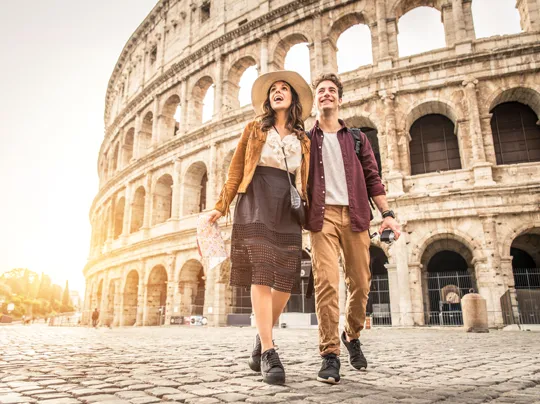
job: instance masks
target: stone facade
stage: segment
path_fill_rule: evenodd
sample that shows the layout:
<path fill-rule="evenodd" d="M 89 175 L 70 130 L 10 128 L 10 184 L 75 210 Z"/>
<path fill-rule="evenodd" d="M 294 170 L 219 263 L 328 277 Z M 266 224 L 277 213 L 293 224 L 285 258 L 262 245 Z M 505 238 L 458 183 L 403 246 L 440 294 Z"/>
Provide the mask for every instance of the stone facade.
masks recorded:
<path fill-rule="evenodd" d="M 286 53 L 294 44 L 308 42 L 312 78 L 325 71 L 337 71 L 336 42 L 341 33 L 356 23 L 370 26 L 374 63 L 341 75 L 345 88 L 342 114 L 349 126 L 376 129 L 375 148 L 379 150 L 389 201 L 403 226 L 403 237 L 391 247 L 378 245 L 386 255 L 392 325 L 423 325 L 429 322 L 428 265 L 438 252 L 451 251 L 464 259 L 473 287 L 486 299 L 490 326 L 503 325 L 502 295 L 509 295 L 513 313 L 518 311 L 510 250 L 518 244 L 538 261 L 540 222 L 540 162 L 497 164 L 492 125 L 494 107 L 509 102 L 521 103 L 540 117 L 540 3 L 536 0 L 517 0 L 523 33 L 475 39 L 470 0 L 366 0 L 362 1 L 216 0 L 204 1 L 160 0 L 125 45 L 109 82 L 105 112 L 106 132 L 98 158 L 100 188 L 91 208 L 92 239 L 88 263 L 83 271 L 86 278 L 85 313 L 99 306 L 103 322 L 115 325 L 155 325 L 170 322 L 171 316 L 203 313 L 213 325 L 223 325 L 234 310 L 235 293 L 228 284 L 228 262 L 210 272 L 196 250 L 195 228 L 198 212 L 213 207 L 223 183 L 238 138 L 245 124 L 254 117 L 250 106 L 240 107 L 238 96 L 240 76 L 248 67 L 256 65 L 260 74 L 283 68 Z M 451 121 L 457 141 L 461 168 L 411 175 L 411 128 L 420 118 L 437 113 Z M 404 13 L 425 4 L 441 11 L 447 47 L 402 58 L 398 57 L 397 22 Z M 215 92 L 212 120 L 202 123 L 202 100 L 211 85 Z M 222 229 L 228 241 L 231 226 L 222 222 Z M 377 214 L 371 230 L 377 230 L 380 220 Z M 305 233 L 305 246 L 309 249 L 309 235 Z M 314 123 L 314 115 L 307 121 L 307 128 Z M 174 118 L 180 105 L 179 119 Z"/>

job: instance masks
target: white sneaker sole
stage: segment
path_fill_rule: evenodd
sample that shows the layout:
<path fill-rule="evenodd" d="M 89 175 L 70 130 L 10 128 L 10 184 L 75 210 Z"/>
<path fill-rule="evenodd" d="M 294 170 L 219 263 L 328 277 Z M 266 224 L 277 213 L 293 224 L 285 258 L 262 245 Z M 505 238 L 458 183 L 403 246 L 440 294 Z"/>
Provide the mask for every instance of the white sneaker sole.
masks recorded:
<path fill-rule="evenodd" d="M 327 379 L 321 378 L 322 377 L 317 377 L 317 381 L 324 382 L 322 383 L 334 384 L 338 384 L 340 383 L 339 379 L 337 382 L 333 377 L 331 377 Z"/>

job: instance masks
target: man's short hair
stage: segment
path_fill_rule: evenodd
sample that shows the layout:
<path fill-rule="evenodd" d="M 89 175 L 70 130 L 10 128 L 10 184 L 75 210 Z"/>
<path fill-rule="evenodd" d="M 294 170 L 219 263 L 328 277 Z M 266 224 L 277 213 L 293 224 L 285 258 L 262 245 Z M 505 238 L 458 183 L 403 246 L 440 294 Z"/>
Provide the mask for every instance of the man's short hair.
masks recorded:
<path fill-rule="evenodd" d="M 333 73 L 322 73 L 313 83 L 313 85 L 314 91 L 322 81 L 330 81 L 335 84 L 338 90 L 338 94 L 339 98 L 343 98 L 343 85 L 337 75 Z"/>

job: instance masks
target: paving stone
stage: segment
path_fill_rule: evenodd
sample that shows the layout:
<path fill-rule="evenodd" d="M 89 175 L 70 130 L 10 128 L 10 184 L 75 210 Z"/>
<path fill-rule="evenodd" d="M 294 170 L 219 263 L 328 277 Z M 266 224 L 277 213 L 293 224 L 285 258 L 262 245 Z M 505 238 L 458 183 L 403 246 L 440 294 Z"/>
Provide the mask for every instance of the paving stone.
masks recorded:
<path fill-rule="evenodd" d="M 130 400 L 132 403 L 139 404 L 147 404 L 151 403 L 160 402 L 161 400 L 160 398 L 152 396 L 148 396 L 148 395 L 144 397 L 142 397 L 134 398 Z"/>
<path fill-rule="evenodd" d="M 225 393 L 223 394 L 219 394 L 214 397 L 218 399 L 218 400 L 226 402 L 238 402 L 245 401 L 249 396 L 241 394 L 235 393 Z"/>
<path fill-rule="evenodd" d="M 59 398 L 57 399 L 52 399 L 42 400 L 38 401 L 41 403 L 52 404 L 73 404 L 80 403 L 82 402 L 78 400 L 73 398 Z"/>
<path fill-rule="evenodd" d="M 189 393 L 180 393 L 178 394 L 166 395 L 162 397 L 164 400 L 171 401 L 176 401 L 183 402 L 187 399 L 195 398 L 198 397 L 194 395 Z"/>

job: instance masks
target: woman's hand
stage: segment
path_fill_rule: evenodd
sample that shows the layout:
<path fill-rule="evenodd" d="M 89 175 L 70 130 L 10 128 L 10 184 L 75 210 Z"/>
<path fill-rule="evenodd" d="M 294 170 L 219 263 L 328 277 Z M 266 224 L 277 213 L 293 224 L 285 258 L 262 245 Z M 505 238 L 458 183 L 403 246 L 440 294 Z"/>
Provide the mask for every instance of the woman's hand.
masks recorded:
<path fill-rule="evenodd" d="M 209 219 L 209 222 L 212 224 L 218 220 L 223 214 L 219 211 L 215 209 L 211 211 L 210 211 L 208 215 Z"/>

